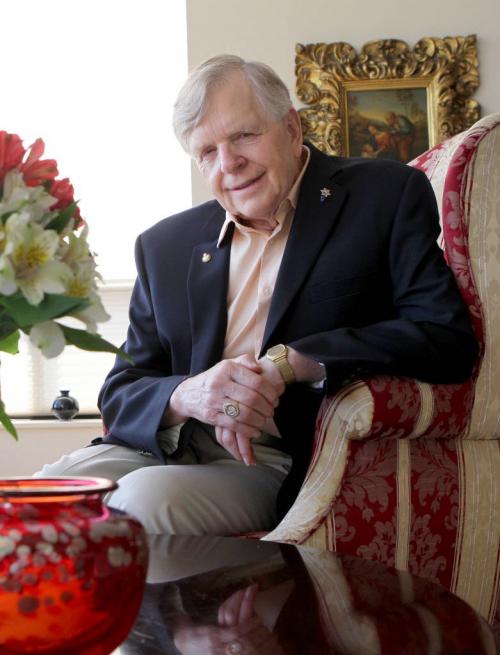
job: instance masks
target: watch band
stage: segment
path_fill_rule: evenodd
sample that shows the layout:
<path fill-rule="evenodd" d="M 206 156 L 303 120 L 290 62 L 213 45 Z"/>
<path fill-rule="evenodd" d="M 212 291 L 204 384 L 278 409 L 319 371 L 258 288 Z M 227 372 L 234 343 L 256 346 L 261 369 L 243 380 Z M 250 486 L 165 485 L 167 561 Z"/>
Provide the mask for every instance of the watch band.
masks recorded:
<path fill-rule="evenodd" d="M 270 348 L 266 353 L 266 358 L 273 362 L 278 369 L 286 385 L 287 384 L 292 384 L 296 379 L 293 369 L 288 360 L 288 348 L 283 344 L 279 344 Z"/>

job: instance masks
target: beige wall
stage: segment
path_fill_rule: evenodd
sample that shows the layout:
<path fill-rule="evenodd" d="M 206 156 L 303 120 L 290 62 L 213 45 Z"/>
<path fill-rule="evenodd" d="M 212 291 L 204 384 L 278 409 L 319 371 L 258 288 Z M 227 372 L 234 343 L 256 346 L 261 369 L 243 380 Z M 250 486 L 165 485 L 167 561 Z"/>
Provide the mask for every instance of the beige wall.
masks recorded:
<path fill-rule="evenodd" d="M 279 73 L 292 91 L 294 87 L 294 49 L 296 43 L 346 41 L 359 49 L 366 41 L 383 38 L 401 38 L 413 46 L 422 36 L 448 36 L 476 34 L 478 38 L 481 83 L 476 98 L 481 103 L 483 115 L 500 110 L 500 76 L 498 70 L 500 59 L 500 0 L 381 0 L 374 2 L 362 0 L 236 0 L 187 0 L 188 60 L 191 68 L 207 57 L 223 52 L 266 61 Z M 198 203 L 209 197 L 199 176 L 195 170 L 193 180 L 193 202 Z"/>
<path fill-rule="evenodd" d="M 62 456 L 78 448 L 82 448 L 88 445 L 92 439 L 102 434 L 102 422 L 98 419 L 76 419 L 70 422 L 46 420 L 14 420 L 18 435 L 18 442 L 11 438 L 4 430 L 0 428 L 0 477 L 17 476 L 30 476 L 40 469 L 44 464 L 56 461 Z"/>

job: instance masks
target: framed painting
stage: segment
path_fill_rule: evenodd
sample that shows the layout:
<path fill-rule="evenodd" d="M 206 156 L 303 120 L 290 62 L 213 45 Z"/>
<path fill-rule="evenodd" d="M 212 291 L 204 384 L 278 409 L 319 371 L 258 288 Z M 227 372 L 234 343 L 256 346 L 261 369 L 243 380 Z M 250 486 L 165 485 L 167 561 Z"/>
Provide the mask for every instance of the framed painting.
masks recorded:
<path fill-rule="evenodd" d="M 479 86 L 478 65 L 475 35 L 466 37 L 422 38 L 412 50 L 405 42 L 397 40 L 384 40 L 368 42 L 358 54 L 353 47 L 345 43 L 296 45 L 296 85 L 298 98 L 310 106 L 299 110 L 306 138 L 323 151 L 332 154 L 373 158 L 391 158 L 405 163 L 435 144 L 467 128 L 480 118 L 479 105 L 471 96 Z"/>

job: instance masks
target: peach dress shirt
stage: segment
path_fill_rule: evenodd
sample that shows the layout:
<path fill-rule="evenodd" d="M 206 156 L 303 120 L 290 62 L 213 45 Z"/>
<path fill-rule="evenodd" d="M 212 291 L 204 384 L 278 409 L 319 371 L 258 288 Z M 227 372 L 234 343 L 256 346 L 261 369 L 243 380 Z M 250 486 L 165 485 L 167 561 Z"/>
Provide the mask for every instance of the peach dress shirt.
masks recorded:
<path fill-rule="evenodd" d="M 249 354 L 259 358 L 267 319 L 276 280 L 296 209 L 300 185 L 310 158 L 310 150 L 304 145 L 303 154 L 303 166 L 288 195 L 281 203 L 275 216 L 277 224 L 272 233 L 257 230 L 241 224 L 236 217 L 227 212 L 218 240 L 218 247 L 222 241 L 231 222 L 235 225 L 231 246 L 229 280 L 227 302 L 227 327 L 223 355 L 223 360 L 245 354 Z M 269 420 L 263 431 L 275 436 L 280 435 L 273 420 Z"/>
<path fill-rule="evenodd" d="M 241 224 L 236 217 L 227 212 L 218 240 L 218 247 L 222 241 L 231 222 L 235 225 L 231 246 L 227 310 L 228 314 L 223 359 L 231 358 L 244 354 L 250 354 L 258 357 L 261 349 L 264 332 L 276 280 L 295 212 L 301 182 L 310 158 L 310 150 L 304 145 L 303 160 L 304 164 L 287 197 L 281 203 L 275 216 L 277 224 L 272 233 L 264 232 Z"/>

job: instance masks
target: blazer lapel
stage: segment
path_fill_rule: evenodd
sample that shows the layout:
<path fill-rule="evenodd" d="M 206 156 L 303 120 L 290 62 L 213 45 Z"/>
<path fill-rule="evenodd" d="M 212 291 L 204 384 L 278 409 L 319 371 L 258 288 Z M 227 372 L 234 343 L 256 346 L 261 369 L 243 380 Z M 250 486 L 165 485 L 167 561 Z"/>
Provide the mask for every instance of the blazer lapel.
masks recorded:
<path fill-rule="evenodd" d="M 264 335 L 261 354 L 272 344 L 273 335 L 291 302 L 303 283 L 335 225 L 347 194 L 343 187 L 332 180 L 334 175 L 341 170 L 336 160 L 325 156 L 312 147 L 311 160 L 302 183 L 297 207 L 289 237 L 285 249 L 279 271 Z"/>
<path fill-rule="evenodd" d="M 217 242 L 224 217 L 224 211 L 220 208 L 221 219 L 214 221 L 210 228 L 212 232 L 211 238 L 205 242 L 198 245 L 193 249 L 188 277 L 187 289 L 192 339 L 191 374 L 196 374 L 217 363 L 220 359 L 224 343 L 227 321 L 227 295 L 231 239 L 234 226 L 230 225 L 221 246 L 217 248 Z"/>

